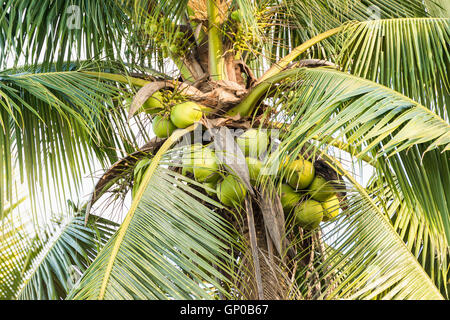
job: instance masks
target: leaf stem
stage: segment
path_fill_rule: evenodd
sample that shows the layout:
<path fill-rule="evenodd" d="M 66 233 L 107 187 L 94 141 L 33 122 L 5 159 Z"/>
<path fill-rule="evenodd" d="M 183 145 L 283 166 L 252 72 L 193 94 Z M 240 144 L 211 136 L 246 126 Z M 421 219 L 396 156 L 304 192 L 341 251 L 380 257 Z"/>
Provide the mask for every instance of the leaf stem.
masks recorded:
<path fill-rule="evenodd" d="M 208 18 L 208 39 L 209 61 L 209 72 L 213 80 L 222 80 L 226 79 L 226 75 L 224 73 L 224 64 L 222 43 L 218 26 L 220 25 L 220 18 L 219 13 L 218 4 L 216 0 L 207 0 Z"/>
<path fill-rule="evenodd" d="M 116 74 L 101 72 L 81 71 L 83 73 L 98 77 L 99 78 L 107 80 L 110 80 L 122 83 L 130 84 L 142 87 L 148 83 L 150 83 L 151 82 L 143 79 L 127 76 L 125 76 L 120 74 Z"/>
<path fill-rule="evenodd" d="M 252 112 L 254 107 L 260 98 L 269 90 L 272 85 L 277 83 L 299 72 L 299 69 L 292 69 L 283 71 L 260 83 L 255 87 L 251 90 L 250 94 L 243 99 L 240 103 L 229 111 L 227 115 L 233 116 L 239 114 L 243 117 L 248 116 Z"/>
<path fill-rule="evenodd" d="M 262 75 L 260 79 L 258 79 L 257 84 L 275 75 L 287 67 L 290 62 L 291 62 L 301 54 L 319 42 L 332 36 L 344 29 L 344 25 L 336 28 L 329 30 L 314 37 L 308 40 L 299 46 L 295 48 L 287 55 L 274 64 L 269 70 Z"/>

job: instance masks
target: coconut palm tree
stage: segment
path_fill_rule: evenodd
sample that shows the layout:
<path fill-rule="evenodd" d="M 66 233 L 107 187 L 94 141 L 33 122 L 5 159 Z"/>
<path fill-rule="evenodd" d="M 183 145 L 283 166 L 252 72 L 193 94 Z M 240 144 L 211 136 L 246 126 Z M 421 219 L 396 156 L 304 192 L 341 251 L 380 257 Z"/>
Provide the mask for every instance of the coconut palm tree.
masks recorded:
<path fill-rule="evenodd" d="M 443 1 L 263 0 L 177 0 L 55 1 L 3 0 L 0 15 L 0 125 L 0 210 L 3 221 L 13 218 L 13 189 L 12 168 L 17 167 L 28 184 L 32 200 L 55 192 L 60 204 L 79 195 L 81 177 L 98 163 L 104 170 L 87 202 L 66 206 L 66 220 L 54 222 L 41 233 L 23 234 L 13 225 L 4 229 L 1 255 L 0 272 L 3 278 L 0 291 L 3 298 L 48 299 L 449 299 L 450 185 L 449 63 L 450 23 L 448 8 Z M 100 198 L 112 204 L 123 203 L 126 194 L 132 194 L 132 201 L 119 226 L 101 214 Z M 362 185 L 356 167 L 369 166 L 373 172 L 368 182 Z M 256 133 L 257 139 L 241 150 L 243 138 Z M 334 210 L 323 203 L 335 196 Z M 80 278 L 73 283 L 73 266 Z M 152 122 L 156 137 L 147 131 Z"/>

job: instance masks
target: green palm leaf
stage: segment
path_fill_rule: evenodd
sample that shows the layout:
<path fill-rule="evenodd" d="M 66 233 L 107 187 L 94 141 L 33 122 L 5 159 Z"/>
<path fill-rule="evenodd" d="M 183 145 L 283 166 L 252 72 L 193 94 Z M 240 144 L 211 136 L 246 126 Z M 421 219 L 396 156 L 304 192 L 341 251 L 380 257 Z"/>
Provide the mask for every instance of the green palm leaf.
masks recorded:
<path fill-rule="evenodd" d="M 412 100 L 397 92 L 367 80 L 336 71 L 318 68 L 286 71 L 286 74 L 296 75 L 288 81 L 291 90 L 296 78 L 298 86 L 293 96 L 284 95 L 279 102 L 285 105 L 287 112 L 285 116 L 289 124 L 289 134 L 282 143 L 282 148 L 298 153 L 307 141 L 315 137 L 331 137 L 321 144 L 340 142 L 356 151 L 354 155 L 359 158 L 368 153 L 378 157 L 378 162 L 373 164 L 386 175 L 392 176 L 392 172 L 403 179 L 399 182 L 412 211 L 415 205 L 421 205 L 428 221 L 435 229 L 436 233 L 445 233 L 450 240 L 448 197 L 444 187 L 448 184 L 448 164 L 447 153 L 450 148 L 450 125 L 436 114 Z"/>
<path fill-rule="evenodd" d="M 38 234 L 34 234 L 29 230 L 33 228 L 30 221 L 13 228 L 4 229 L 2 236 L 0 263 L 0 275 L 3 279 L 0 286 L 1 299 L 43 299 L 43 300 L 64 298 L 68 292 L 75 284 L 76 277 L 86 270 L 99 251 L 117 228 L 117 224 L 99 217 L 91 216 L 88 224 L 84 226 L 84 217 L 78 216 L 72 216 L 49 224 Z M 15 225 L 10 221 L 11 226 Z"/>
<path fill-rule="evenodd" d="M 450 18 L 450 5 L 448 1 L 442 0 L 434 0 L 432 1 L 425 1 L 426 4 L 430 11 L 430 15 L 434 17 L 437 17 Z"/>
<path fill-rule="evenodd" d="M 376 20 L 360 22 L 348 27 L 342 35 L 343 48 L 337 61 L 341 68 L 355 75 L 372 80 L 392 88 L 427 107 L 447 121 L 450 109 L 450 81 L 449 77 L 450 55 L 448 44 L 450 40 L 450 19 L 438 18 L 408 18 L 406 19 Z"/>
<path fill-rule="evenodd" d="M 17 294 L 18 299 L 32 300 L 39 299 L 63 299 L 76 283 L 76 279 L 83 273 L 95 258 L 98 253 L 113 234 L 118 225 L 108 220 L 93 215 L 85 227 L 83 216 L 74 217 L 62 222 L 58 229 L 50 233 L 47 239 L 42 242 L 42 248 L 34 260 L 31 262 L 30 267 L 25 273 L 22 279 L 23 282 Z"/>
<path fill-rule="evenodd" d="M 0 299 L 10 299 L 14 297 L 21 280 L 23 266 L 26 265 L 33 255 L 31 252 L 36 250 L 36 244 L 29 235 L 29 222 L 20 220 L 13 216 L 13 213 L 21 201 L 14 203 L 2 212 L 0 239 Z"/>
<path fill-rule="evenodd" d="M 403 240 L 409 250 L 416 258 L 439 289 L 443 295 L 448 299 L 449 296 L 448 283 L 449 262 L 450 252 L 447 240 L 445 234 L 437 233 L 437 230 L 431 226 L 425 218 L 426 214 L 420 206 L 416 206 L 412 211 L 401 194 L 392 190 L 387 182 L 382 182 L 382 176 L 375 178 L 369 188 L 376 191 L 376 196 L 375 200 L 378 206 L 385 209 L 385 215 L 391 222 L 394 229 Z M 398 186 L 395 190 L 401 190 Z M 378 186 L 380 180 L 382 184 Z"/>
<path fill-rule="evenodd" d="M 0 202 L 5 189 L 10 191 L 12 166 L 17 160 L 22 178 L 26 169 L 29 185 L 33 188 L 36 180 L 44 191 L 48 188 L 43 186 L 52 184 L 61 187 L 62 193 L 73 192 L 79 182 L 82 173 L 92 170 L 91 162 L 84 159 L 98 159 L 102 163 L 111 163 L 117 159 L 116 148 L 132 151 L 130 143 L 135 139 L 123 120 L 124 110 L 116 108 L 113 98 L 119 95 L 120 88 L 87 74 L 77 71 L 66 71 L 42 73 L 33 69 L 10 69 L 0 72 L 0 141 L 1 174 L 6 173 L 6 177 L 0 184 Z M 32 188 L 32 195 L 36 195 L 36 190 Z"/>
<path fill-rule="evenodd" d="M 449 61 L 448 43 L 450 38 L 450 20 L 442 18 L 410 18 L 406 19 L 378 20 L 362 22 L 349 27 L 343 36 L 343 49 L 338 61 L 344 70 L 386 85 L 422 104 L 438 115 L 448 123 L 450 82 L 448 77 Z M 406 203 L 411 211 L 420 211 L 435 228 L 434 234 L 437 238 L 439 233 L 446 229 L 447 239 L 450 222 L 448 217 L 450 210 L 447 193 L 444 188 L 449 182 L 448 159 L 441 149 L 429 151 L 425 144 L 414 145 L 408 152 L 401 152 L 390 159 L 390 165 L 385 165 L 383 160 L 379 162 L 380 175 L 389 175 L 393 170 L 398 178 L 398 183 L 393 183 L 393 177 L 388 178 L 391 188 L 397 192 L 405 194 Z M 415 210 L 418 206 L 423 209 Z"/>
<path fill-rule="evenodd" d="M 340 136 L 326 141 L 330 143 L 345 137 L 346 143 L 362 149 L 358 156 L 373 151 L 379 154 L 393 155 L 416 144 L 429 142 L 428 150 L 441 147 L 445 150 L 450 149 L 450 125 L 443 119 L 423 106 L 396 91 L 370 81 L 331 69 L 323 68 L 310 69 L 300 68 L 285 71 L 260 84 L 247 98 L 243 100 L 236 110 L 252 110 L 253 106 L 271 86 L 284 81 L 284 85 L 274 88 L 273 98 L 277 103 L 274 108 L 279 104 L 285 106 L 280 115 L 292 129 L 291 138 L 285 141 L 285 145 L 295 145 L 300 138 L 311 138 L 315 136 L 333 136 L 337 131 Z M 383 141 L 383 150 L 375 148 Z M 307 139 L 299 144 L 296 149 L 301 148 Z M 382 140 L 389 136 L 389 142 Z M 344 128 L 343 132 L 338 132 L 340 128 Z M 287 90 L 290 94 L 286 95 Z"/>
<path fill-rule="evenodd" d="M 329 30 L 339 27 L 348 22 L 353 21 L 362 21 L 378 19 L 385 19 L 411 17 L 425 17 L 429 16 L 428 7 L 424 5 L 422 1 L 413 0 L 397 1 L 382 0 L 369 2 L 353 0 L 347 1 L 331 0 L 333 1 L 318 0 L 308 1 L 286 0 L 281 4 L 283 14 L 279 19 L 283 22 L 281 28 L 286 30 L 281 33 L 280 40 L 283 41 L 282 45 L 286 48 L 298 46 L 311 38 Z M 308 52 L 306 55 L 312 58 L 328 58 L 339 52 L 335 39 L 327 39 Z M 277 60 L 286 54 L 285 51 Z"/>
<path fill-rule="evenodd" d="M 224 294 L 228 294 L 222 287 L 228 282 L 218 270 L 227 270 L 227 264 L 230 260 L 228 251 L 231 235 L 229 227 L 225 221 L 213 211 L 198 201 L 201 199 L 214 206 L 219 205 L 184 183 L 187 178 L 160 167 L 152 176 L 129 224 L 123 225 L 99 255 L 83 277 L 78 288 L 70 294 L 69 299 L 196 299 L 212 299 L 211 285 Z M 162 199 L 161 194 L 166 195 Z"/>
<path fill-rule="evenodd" d="M 37 2 L 29 0 L 8 0 L 2 4 L 0 16 L 0 68 L 9 58 L 16 62 L 22 57 L 29 64 L 41 62 L 48 64 L 55 62 L 60 66 L 66 61 L 78 61 L 83 58 L 89 59 L 102 56 L 119 57 L 122 45 L 122 40 L 126 31 L 128 19 L 121 2 L 104 0 L 97 1 L 79 0 L 66 1 L 62 0 L 46 0 Z"/>
<path fill-rule="evenodd" d="M 404 204 L 412 211 L 416 213 L 423 214 L 423 216 L 432 227 L 434 231 L 430 234 L 436 236 L 436 241 L 439 241 L 440 235 L 446 235 L 447 248 L 450 241 L 449 233 L 450 229 L 450 216 L 449 195 L 446 187 L 450 182 L 450 169 L 448 155 L 448 151 L 442 152 L 442 148 L 426 152 L 427 147 L 423 145 L 417 145 L 407 151 L 403 151 L 390 158 L 388 163 L 384 163 L 379 160 L 378 163 L 379 176 L 386 176 L 388 183 L 395 194 L 402 194 L 405 200 Z"/>
<path fill-rule="evenodd" d="M 411 299 L 415 300 L 428 299 L 434 300 L 443 298 L 438 289 L 392 227 L 390 223 L 368 195 L 353 191 L 349 193 L 349 209 L 342 213 L 339 219 L 325 224 L 324 240 L 329 246 L 324 252 L 325 257 L 321 264 L 316 267 L 316 271 L 320 275 L 314 284 L 325 280 L 331 272 L 335 273 L 334 282 L 317 293 L 316 298 L 339 299 Z M 299 276 L 300 279 L 308 279 L 305 269 Z"/>

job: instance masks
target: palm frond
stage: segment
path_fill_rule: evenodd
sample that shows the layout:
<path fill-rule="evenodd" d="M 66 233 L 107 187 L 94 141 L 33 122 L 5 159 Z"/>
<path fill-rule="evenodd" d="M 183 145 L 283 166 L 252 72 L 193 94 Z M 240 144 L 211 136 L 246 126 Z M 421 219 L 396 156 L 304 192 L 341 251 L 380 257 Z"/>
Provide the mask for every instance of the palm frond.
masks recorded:
<path fill-rule="evenodd" d="M 278 49 L 279 54 L 274 57 L 275 61 L 286 55 L 289 51 L 289 48 L 294 48 L 317 35 L 340 26 L 351 21 L 362 21 L 380 19 L 402 18 L 407 17 L 429 17 L 428 7 L 424 5 L 422 1 L 415 0 L 395 1 L 384 0 L 374 1 L 362 1 L 352 0 L 344 1 L 334 0 L 330 1 L 320 0 L 307 1 L 287 0 L 283 0 L 278 11 L 279 26 L 275 28 L 274 38 L 278 40 L 273 46 Z M 335 38 L 330 38 L 315 46 L 304 55 L 310 58 L 327 59 L 332 57 L 339 53 L 339 48 Z M 276 51 L 273 47 L 272 52 Z"/>
<path fill-rule="evenodd" d="M 450 180 L 450 168 L 449 164 L 448 151 L 442 151 L 443 148 L 427 151 L 427 145 L 416 145 L 406 151 L 403 151 L 391 157 L 388 162 L 383 162 L 379 159 L 377 167 L 380 176 L 385 176 L 388 183 L 395 194 L 403 195 L 404 203 L 410 210 L 423 215 L 423 216 L 434 231 L 430 234 L 437 236 L 442 235 L 446 235 L 446 247 L 450 242 L 449 232 L 450 222 L 450 215 L 449 196 L 447 191 Z"/>
<path fill-rule="evenodd" d="M 416 206 L 412 211 L 407 204 L 404 197 L 401 193 L 400 186 L 393 190 L 389 187 L 389 183 L 385 182 L 381 173 L 375 176 L 368 188 L 375 191 L 375 201 L 380 208 L 385 208 L 385 215 L 391 222 L 394 229 L 403 240 L 408 249 L 415 257 L 439 289 L 442 295 L 448 299 L 449 296 L 448 279 L 450 251 L 445 234 L 440 233 L 436 233 L 436 229 L 431 226 L 425 218 L 426 214 L 420 206 Z"/>
<path fill-rule="evenodd" d="M 450 62 L 450 54 L 448 50 L 448 44 L 450 40 L 450 20 L 443 18 L 409 18 L 401 19 L 381 20 L 362 22 L 350 27 L 343 35 L 344 43 L 339 62 L 342 68 L 354 74 L 386 85 L 420 103 L 449 123 L 450 84 L 448 73 Z M 409 210 L 422 212 L 436 232 L 445 230 L 449 241 L 449 210 L 447 193 L 444 187 L 449 184 L 448 156 L 439 149 L 429 151 L 424 144 L 415 145 L 406 152 L 401 152 L 390 159 L 390 165 L 379 162 L 380 175 L 387 175 L 391 188 L 406 197 Z M 391 171 L 395 171 L 395 177 L 391 175 Z M 433 233 L 437 237 L 439 233 Z"/>
<path fill-rule="evenodd" d="M 448 44 L 450 40 L 450 19 L 438 18 L 408 18 L 404 19 L 376 20 L 360 22 L 347 27 L 342 35 L 342 49 L 336 62 L 342 69 L 356 75 L 382 84 L 400 92 L 427 107 L 442 118 L 448 121 L 450 108 L 450 81 L 449 77 L 450 55 Z"/>
<path fill-rule="evenodd" d="M 339 299 L 408 299 L 419 300 L 424 299 L 439 300 L 443 298 L 438 289 L 395 231 L 390 223 L 383 214 L 381 208 L 377 207 L 369 195 L 353 190 L 348 193 L 348 209 L 340 214 L 338 219 L 325 223 L 323 227 L 324 231 L 323 240 L 327 245 L 320 262 L 314 264 L 314 269 L 302 268 L 298 275 L 301 287 L 305 287 L 309 280 L 311 287 L 317 288 L 314 298 Z M 318 283 L 327 284 L 321 287 Z"/>
<path fill-rule="evenodd" d="M 98 253 L 113 234 L 119 225 L 106 219 L 94 216 L 91 216 L 87 226 L 84 225 L 84 216 L 73 217 L 61 222 L 57 229 L 49 232 L 48 238 L 42 242 L 42 248 L 31 263 L 29 268 L 23 275 L 21 285 L 17 294 L 17 298 L 26 300 L 45 299 L 61 299 L 65 298 L 69 291 L 76 285 L 76 281 L 96 257 Z"/>
<path fill-rule="evenodd" d="M 121 89 L 105 81 L 101 81 L 94 76 L 80 72 L 67 65 L 70 71 L 38 72 L 33 69 L 10 69 L 0 72 L 0 155 L 2 166 L 1 173 L 5 172 L 7 178 L 2 180 L 0 187 L 0 195 L 4 194 L 3 190 L 10 190 L 13 163 L 17 161 L 22 180 L 26 175 L 31 188 L 35 188 L 35 182 L 39 183 L 43 191 L 48 190 L 44 185 L 54 184 L 61 187 L 61 194 L 73 192 L 79 182 L 82 173 L 93 171 L 90 162 L 85 159 L 98 159 L 102 163 L 113 163 L 117 158 L 116 148 L 131 151 L 134 137 L 125 122 L 124 111 L 121 107 L 117 107 Z M 36 189 L 31 189 L 31 195 L 35 195 Z M 67 199 L 67 194 L 62 199 Z"/>
<path fill-rule="evenodd" d="M 45 299 L 60 299 L 65 297 L 70 289 L 75 285 L 75 281 L 84 272 L 100 250 L 117 228 L 118 224 L 96 216 L 91 216 L 88 224 L 84 226 L 84 218 L 79 215 L 73 215 L 49 223 L 40 230 L 35 229 L 34 223 L 30 220 L 19 224 L 16 218 L 8 220 L 6 225 L 1 234 L 2 240 L 0 247 L 1 251 L 0 262 L 0 275 L 2 279 L 0 286 L 0 299 Z"/>
<path fill-rule="evenodd" d="M 61 66 L 64 61 L 77 61 L 101 56 L 120 57 L 124 35 L 127 29 L 128 18 L 124 11 L 121 0 L 114 1 L 104 0 L 97 1 L 81 0 L 66 1 L 62 0 L 49 0 L 37 2 L 30 0 L 8 0 L 2 4 L 0 18 L 0 68 L 9 58 L 16 63 L 22 58 L 26 63 L 35 64 L 42 62 L 49 64 L 54 62 Z"/>
<path fill-rule="evenodd" d="M 291 129 L 291 137 L 295 140 L 306 137 L 310 138 L 324 136 L 333 137 L 327 144 L 342 138 L 348 139 L 345 143 L 361 148 L 365 147 L 357 156 L 374 151 L 391 156 L 414 145 L 429 143 L 427 150 L 441 147 L 445 150 L 450 149 L 450 125 L 443 119 L 423 106 L 398 92 L 370 81 L 331 69 L 323 68 L 310 69 L 306 68 L 301 68 L 284 71 L 260 84 L 255 90 L 242 101 L 240 107 L 244 106 L 251 110 L 254 106 L 272 86 L 273 93 L 266 95 L 275 101 L 274 110 L 280 105 L 284 107 L 277 120 L 284 120 Z M 389 141 L 383 143 L 382 150 L 376 148 L 385 138 L 391 134 Z M 333 136 L 341 127 L 345 127 L 345 131 L 338 137 Z M 298 141 L 287 139 L 285 145 L 291 144 L 295 145 Z M 307 139 L 296 147 L 301 148 Z M 281 83 L 280 87 L 274 86 Z"/>
<path fill-rule="evenodd" d="M 69 299 L 191 299 L 199 298 L 212 299 L 217 292 L 227 295 L 227 291 L 223 287 L 229 282 L 218 270 L 225 271 L 230 260 L 228 243 L 232 237 L 231 230 L 225 221 L 212 210 L 200 203 L 199 198 L 214 206 L 221 206 L 185 183 L 187 178 L 160 167 L 151 178 L 129 224 L 126 229 L 119 229 L 120 235 L 116 234 L 102 251 L 83 277 L 79 285 L 71 294 Z M 211 286 L 216 289 L 212 292 Z"/>
<path fill-rule="evenodd" d="M 399 183 L 411 209 L 421 205 L 428 221 L 438 233 L 445 233 L 450 240 L 448 196 L 444 186 L 448 184 L 448 151 L 450 147 L 450 124 L 425 107 L 397 92 L 372 82 L 333 70 L 319 68 L 286 71 L 296 75 L 285 83 L 292 94 L 282 96 L 276 93 L 275 98 L 281 98 L 278 102 L 285 105 L 287 113 L 281 117 L 287 121 L 288 134 L 281 145 L 281 150 L 289 150 L 299 154 L 307 141 L 315 137 L 331 137 L 317 144 L 325 147 L 327 143 L 340 142 L 356 151 L 353 156 L 359 158 L 366 153 L 379 160 L 372 164 L 388 176 L 402 177 Z M 277 88 L 281 93 L 286 89 Z"/>
<path fill-rule="evenodd" d="M 0 221 L 1 225 L 0 238 L 0 300 L 13 299 L 20 283 L 22 268 L 33 256 L 31 248 L 36 248 L 36 244 L 30 236 L 30 221 L 16 218 L 14 214 L 21 201 L 13 203 L 2 211 Z"/>
<path fill-rule="evenodd" d="M 450 5 L 448 1 L 444 0 L 434 0 L 430 1 L 428 0 L 424 2 L 429 9 L 430 13 L 431 16 L 435 17 L 450 18 Z"/>

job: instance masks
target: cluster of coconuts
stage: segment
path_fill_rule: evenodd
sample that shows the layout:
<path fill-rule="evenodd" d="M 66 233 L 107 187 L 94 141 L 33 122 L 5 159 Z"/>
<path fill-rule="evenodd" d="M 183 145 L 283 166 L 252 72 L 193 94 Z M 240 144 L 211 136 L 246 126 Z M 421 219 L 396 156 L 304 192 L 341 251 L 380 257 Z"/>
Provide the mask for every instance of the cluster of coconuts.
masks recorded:
<path fill-rule="evenodd" d="M 141 108 L 142 112 L 149 114 L 153 116 L 152 125 L 153 130 L 156 136 L 160 138 L 168 138 L 177 128 L 185 128 L 199 121 L 202 117 L 203 113 L 207 111 L 205 107 L 192 101 L 182 102 L 179 100 L 171 98 L 169 91 L 158 91 L 149 98 L 144 103 Z"/>
<path fill-rule="evenodd" d="M 192 173 L 196 181 L 203 183 L 206 192 L 212 197 L 215 193 L 218 199 L 226 206 L 232 207 L 241 205 L 247 193 L 246 187 L 242 184 L 238 178 L 230 174 L 225 176 L 221 173 L 215 153 L 210 145 L 195 144 L 188 147 L 183 154 L 182 162 L 183 164 L 183 174 Z"/>
<path fill-rule="evenodd" d="M 335 217 L 339 212 L 340 204 L 333 184 L 315 172 L 315 168 L 311 162 L 301 157 L 289 163 L 285 161 L 282 165 L 286 166 L 284 177 L 277 177 L 282 180 L 280 197 L 283 208 L 287 214 L 294 213 L 295 222 L 305 229 L 311 230 L 316 228 L 323 221 L 327 221 Z M 183 174 L 192 173 L 197 181 L 204 184 L 206 192 L 210 195 L 216 194 L 218 199 L 226 206 L 231 207 L 241 205 L 247 193 L 245 185 L 235 176 L 230 174 L 223 177 L 219 172 L 219 166 L 212 147 L 208 145 L 195 144 L 188 147 L 183 154 Z M 252 184 L 256 184 L 263 165 L 261 158 L 267 150 L 269 143 L 269 137 L 266 131 L 251 128 L 236 138 L 236 142 L 244 154 L 249 171 L 250 180 Z"/>
<path fill-rule="evenodd" d="M 183 168 L 182 173 L 184 175 L 191 173 L 198 182 L 203 183 L 206 192 L 211 196 L 215 194 L 221 203 L 229 207 L 236 207 L 241 205 L 247 193 L 247 187 L 241 182 L 239 178 L 232 174 L 223 174 L 224 170 L 220 170 L 212 145 L 195 144 L 185 148 L 182 159 Z M 236 138 L 236 142 L 245 155 L 245 159 L 248 167 L 251 182 L 255 183 L 259 175 L 263 164 L 257 157 L 266 151 L 269 141 L 268 135 L 263 130 L 249 129 Z"/>
<path fill-rule="evenodd" d="M 286 167 L 285 171 L 284 182 L 281 186 L 281 203 L 286 213 L 294 213 L 295 222 L 305 229 L 311 230 L 317 228 L 322 221 L 327 221 L 338 215 L 340 206 L 336 190 L 331 181 L 327 181 L 324 177 L 316 173 L 314 166 L 310 161 L 300 156 L 291 162 L 286 161 L 283 163 Z"/>
<path fill-rule="evenodd" d="M 296 160 L 282 162 L 279 171 L 285 173 L 283 177 L 277 177 L 282 181 L 280 198 L 283 208 L 287 214 L 294 213 L 295 222 L 306 229 L 315 229 L 323 221 L 327 221 L 335 217 L 339 212 L 339 200 L 332 182 L 328 181 L 319 174 L 316 174 L 314 166 L 310 161 L 299 156 Z M 194 144 L 185 148 L 182 159 L 183 168 L 182 175 L 192 174 L 196 180 L 205 186 L 205 191 L 211 196 L 215 194 L 219 200 L 226 206 L 232 207 L 241 205 L 247 193 L 246 187 L 239 178 L 231 174 L 224 175 L 218 164 L 212 145 Z M 167 92 L 158 91 L 149 98 L 141 108 L 143 112 L 153 115 L 152 125 L 155 135 L 160 138 L 169 137 L 176 128 L 185 128 L 200 120 L 206 108 L 192 101 L 178 103 L 168 108 Z M 236 143 L 243 152 L 249 172 L 250 182 L 256 184 L 263 165 L 261 158 L 267 151 L 269 144 L 268 131 L 250 128 L 236 138 Z"/>
<path fill-rule="evenodd" d="M 281 189 L 281 200 L 284 210 L 289 213 L 293 212 L 296 222 L 305 229 L 312 230 L 319 226 L 320 222 L 329 220 L 338 215 L 340 206 L 339 200 L 334 189 L 327 180 L 317 174 L 311 185 L 306 188 L 305 193 L 300 192 L 287 183 L 282 184 Z"/>
<path fill-rule="evenodd" d="M 291 162 L 285 161 L 281 164 L 287 167 L 285 171 L 287 174 L 283 177 L 278 177 L 284 182 L 281 186 L 281 195 L 280 199 L 284 210 L 288 214 L 293 212 L 295 217 L 295 222 L 306 229 L 314 229 L 319 225 L 321 221 L 327 221 L 338 215 L 340 206 L 336 191 L 331 181 L 328 181 L 323 177 L 315 172 L 314 164 L 307 160 L 300 157 Z M 235 140 L 245 154 L 251 182 L 255 183 L 264 164 L 258 159 L 266 152 L 269 142 L 269 138 L 266 131 L 253 129 L 249 129 Z M 282 169 L 277 172 L 281 173 Z"/>

